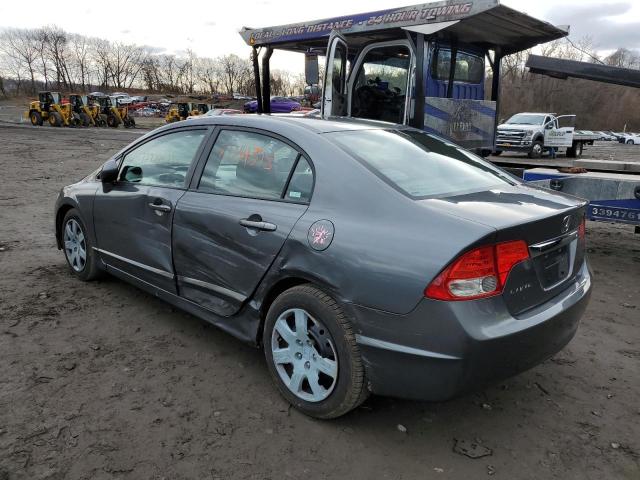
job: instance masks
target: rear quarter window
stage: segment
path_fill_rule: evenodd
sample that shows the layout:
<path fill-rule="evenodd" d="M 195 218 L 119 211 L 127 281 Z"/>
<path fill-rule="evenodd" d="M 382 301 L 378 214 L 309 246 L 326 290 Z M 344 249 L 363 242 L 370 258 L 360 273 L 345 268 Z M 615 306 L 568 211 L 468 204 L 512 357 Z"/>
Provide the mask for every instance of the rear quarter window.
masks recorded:
<path fill-rule="evenodd" d="M 415 130 L 391 130 L 373 129 L 335 132 L 326 134 L 341 148 L 366 166 L 375 174 L 409 197 L 417 199 L 426 198 L 444 197 L 471 191 L 480 191 L 508 184 L 513 185 L 517 183 L 511 176 L 469 152 L 435 137 Z"/>

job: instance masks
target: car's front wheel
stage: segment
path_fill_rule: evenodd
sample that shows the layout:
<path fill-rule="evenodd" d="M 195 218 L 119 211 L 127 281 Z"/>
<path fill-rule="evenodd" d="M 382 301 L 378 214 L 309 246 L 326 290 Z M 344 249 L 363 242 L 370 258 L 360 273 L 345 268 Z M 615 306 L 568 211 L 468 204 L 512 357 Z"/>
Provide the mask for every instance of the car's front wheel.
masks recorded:
<path fill-rule="evenodd" d="M 76 209 L 72 208 L 66 214 L 62 222 L 61 235 L 61 242 L 65 257 L 72 273 L 80 279 L 84 281 L 89 281 L 99 277 L 102 272 L 99 266 L 99 260 L 96 253 L 93 249 L 84 223 Z"/>
<path fill-rule="evenodd" d="M 364 368 L 351 323 L 335 300 L 321 290 L 311 285 L 301 285 L 287 290 L 276 299 L 269 309 L 264 326 L 263 341 L 268 368 L 281 393 L 292 405 L 309 416 L 326 419 L 339 417 L 361 404 L 368 396 Z"/>

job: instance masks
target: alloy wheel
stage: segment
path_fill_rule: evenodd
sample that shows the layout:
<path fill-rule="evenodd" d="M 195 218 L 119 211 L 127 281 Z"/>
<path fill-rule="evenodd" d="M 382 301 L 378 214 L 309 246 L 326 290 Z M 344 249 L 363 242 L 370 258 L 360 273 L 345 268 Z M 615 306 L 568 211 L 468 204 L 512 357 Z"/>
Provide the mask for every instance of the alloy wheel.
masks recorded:
<path fill-rule="evenodd" d="M 64 238 L 63 236 L 65 254 L 70 265 L 75 272 L 80 272 L 85 268 L 87 256 L 85 236 L 81 226 L 74 218 L 70 218 L 67 222 L 64 229 Z"/>
<path fill-rule="evenodd" d="M 336 385 L 338 377 L 338 355 L 332 338 L 327 328 L 317 319 L 313 317 L 305 310 L 298 308 L 293 308 L 282 313 L 275 322 L 271 337 L 271 351 L 274 364 L 280 378 L 290 391 L 299 398 L 308 402 L 319 402 L 325 400 L 332 392 Z"/>

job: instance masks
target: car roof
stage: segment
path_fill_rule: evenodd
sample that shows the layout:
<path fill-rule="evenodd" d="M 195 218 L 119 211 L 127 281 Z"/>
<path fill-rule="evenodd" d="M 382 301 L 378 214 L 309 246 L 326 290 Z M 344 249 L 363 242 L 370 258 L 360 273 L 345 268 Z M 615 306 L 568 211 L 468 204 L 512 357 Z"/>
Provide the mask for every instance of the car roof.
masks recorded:
<path fill-rule="evenodd" d="M 409 127 L 391 123 L 378 121 L 347 118 L 333 118 L 327 119 L 289 115 L 259 114 L 244 114 L 229 116 L 199 116 L 190 120 L 188 125 L 209 125 L 213 124 L 218 125 L 240 126 L 267 129 L 276 129 L 289 126 L 302 128 L 317 133 L 325 133 L 337 131 L 376 129 L 405 129 Z M 181 121 L 171 125 L 180 125 Z"/>

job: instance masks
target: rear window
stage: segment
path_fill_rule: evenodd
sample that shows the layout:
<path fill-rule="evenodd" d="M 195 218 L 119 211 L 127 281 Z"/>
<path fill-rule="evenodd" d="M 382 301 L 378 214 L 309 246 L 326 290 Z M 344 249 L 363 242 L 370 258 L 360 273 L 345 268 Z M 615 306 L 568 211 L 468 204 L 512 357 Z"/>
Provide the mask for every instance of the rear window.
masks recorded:
<path fill-rule="evenodd" d="M 333 132 L 326 134 L 345 151 L 364 164 L 377 175 L 390 184 L 410 197 L 418 199 L 423 198 L 444 197 L 467 192 L 485 190 L 507 184 L 513 185 L 517 183 L 510 175 L 469 152 L 436 137 L 414 130 L 391 130 L 373 129 L 365 130 Z"/>

